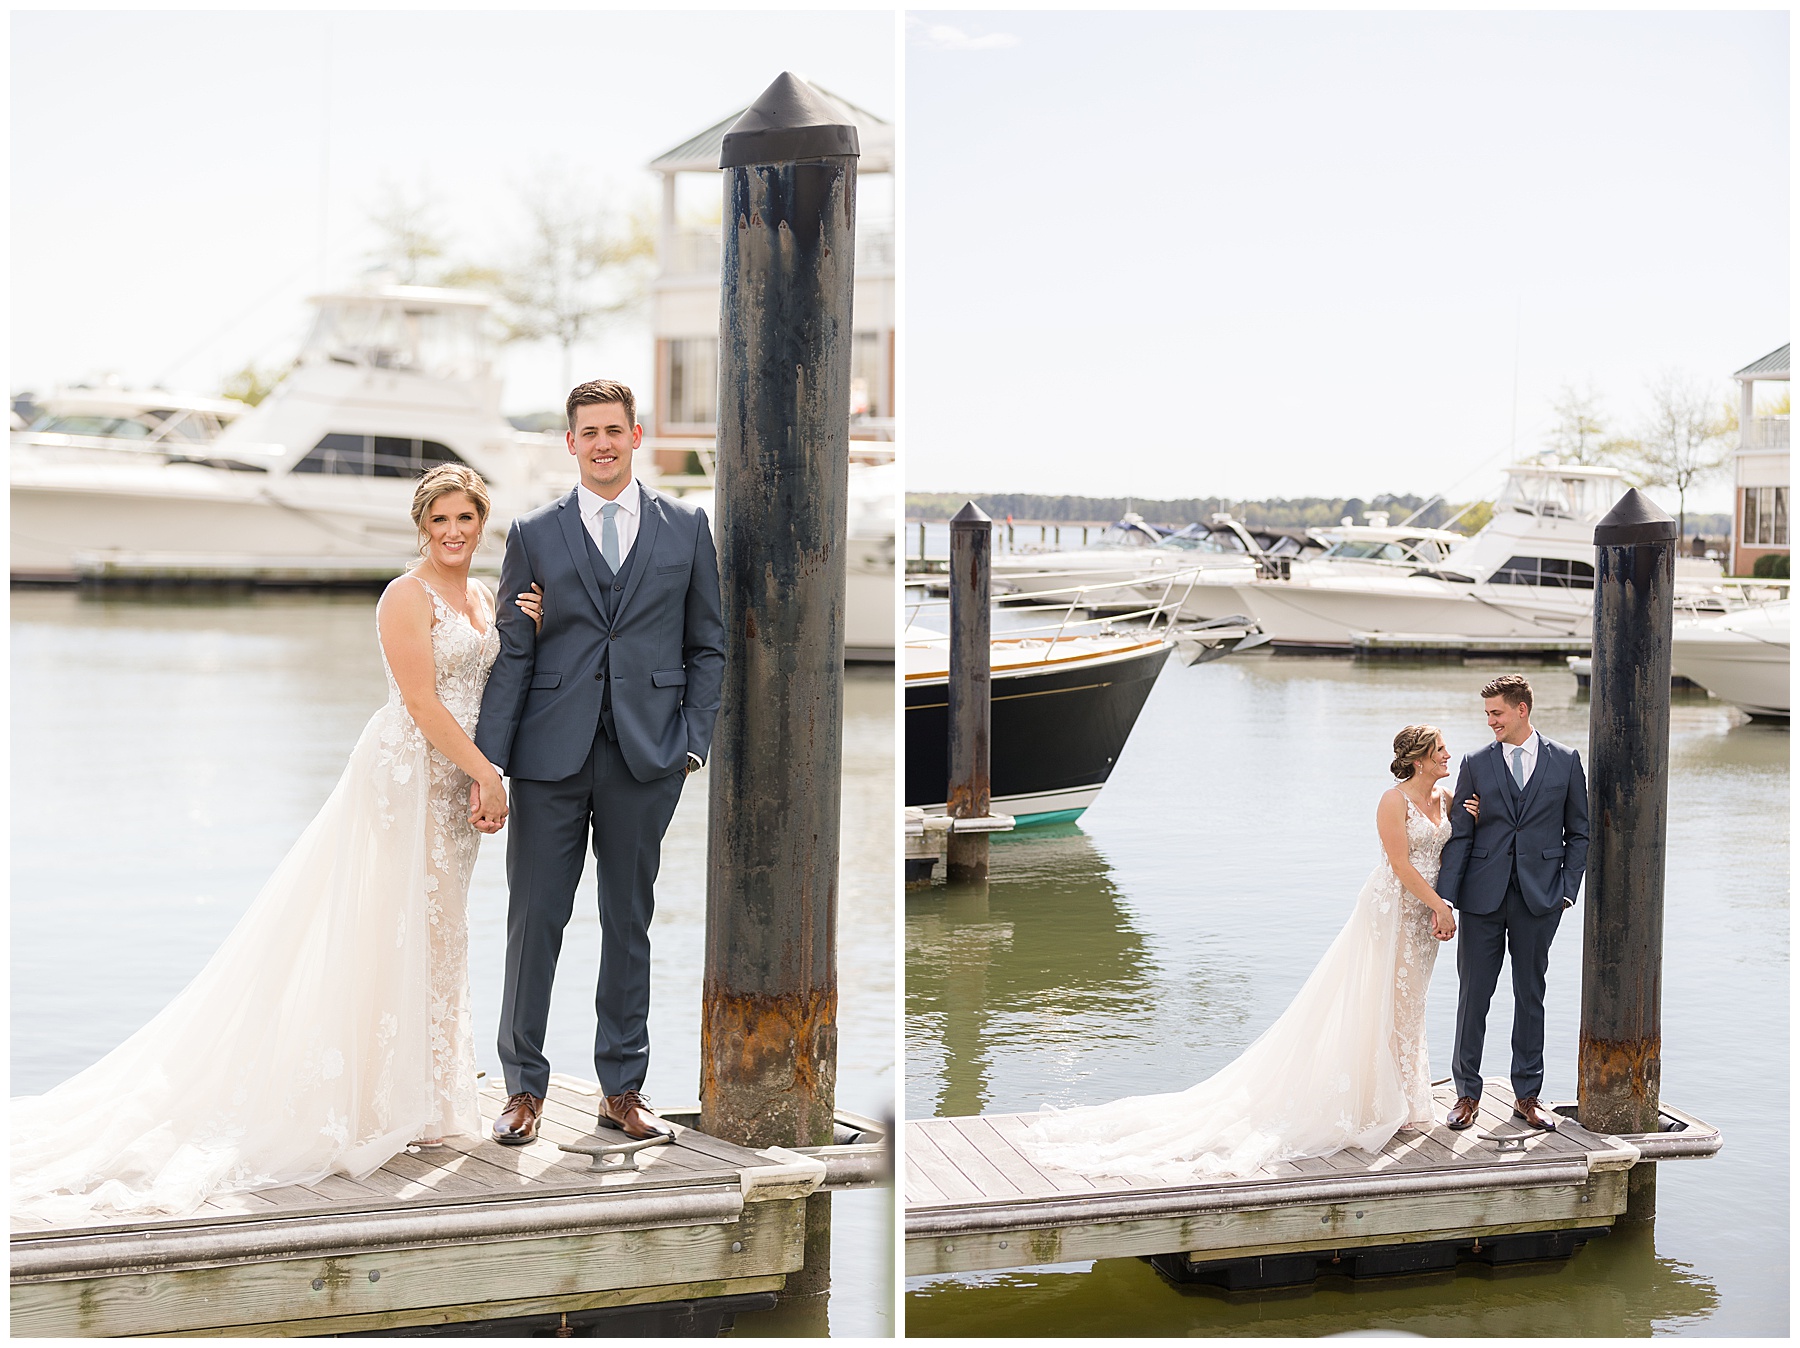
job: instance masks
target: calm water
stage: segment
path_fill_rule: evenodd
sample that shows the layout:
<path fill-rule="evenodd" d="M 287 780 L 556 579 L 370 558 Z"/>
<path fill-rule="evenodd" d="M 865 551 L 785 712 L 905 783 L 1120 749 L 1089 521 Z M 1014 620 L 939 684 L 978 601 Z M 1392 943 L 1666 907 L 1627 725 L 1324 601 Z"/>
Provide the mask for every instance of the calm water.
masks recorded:
<path fill-rule="evenodd" d="M 374 597 L 269 597 L 205 604 L 84 599 L 72 593 L 19 591 L 12 594 L 12 1093 L 38 1093 L 96 1059 L 151 1017 L 204 963 L 330 791 L 364 723 L 386 695 L 374 633 Z M 891 1111 L 893 1098 L 893 683 L 889 670 L 853 669 L 847 687 L 840 939 L 840 1106 L 877 1118 Z M 706 781 L 690 782 L 666 839 L 653 934 L 650 1098 L 671 1107 L 697 1100 L 700 990 L 703 965 Z M 832 1333 L 891 1334 L 891 1208 L 886 1191 L 834 1196 Z M 470 958 L 479 1068 L 494 1074 L 506 900 L 503 836 L 485 842 L 472 882 Z M 599 925 L 593 900 L 575 906 L 553 995 L 548 1050 L 554 1069 L 589 1079 Z M 784 1329 L 777 1317 L 742 1316 L 740 1332 Z"/>
<path fill-rule="evenodd" d="M 1246 655 L 1192 668 L 1170 662 L 1099 802 L 1078 822 L 996 841 L 989 892 L 915 891 L 906 899 L 907 1117 L 1029 1110 L 1181 1088 L 1225 1065 L 1281 1011 L 1337 931 L 1377 855 L 1372 820 L 1396 730 L 1409 721 L 1439 724 L 1457 755 L 1487 743 L 1477 670 Z M 1437 1335 L 1785 1335 L 1788 1331 L 1788 733 L 1691 694 L 1675 704 L 1662 1021 L 1664 1098 L 1724 1129 L 1725 1148 L 1715 1159 L 1662 1164 L 1654 1233 L 1598 1239 L 1560 1269 L 1446 1275 L 1380 1286 L 1325 1280 L 1310 1294 L 1241 1298 L 1174 1289 L 1137 1259 L 908 1281 L 905 1314 L 908 1334 L 1315 1334 L 1369 1329 Z M 1582 943 L 1579 907 L 1551 952 L 1545 1096 L 1574 1099 Z M 1541 730 L 1586 752 L 1587 706 L 1566 671 L 1532 669 Z M 1428 1028 L 1434 1079 L 1448 1076 L 1456 991 L 1454 951 L 1443 952 L 1430 994 Z M 1486 1073 L 1506 1074 L 1510 987 L 1504 975 L 1491 1012 Z"/>

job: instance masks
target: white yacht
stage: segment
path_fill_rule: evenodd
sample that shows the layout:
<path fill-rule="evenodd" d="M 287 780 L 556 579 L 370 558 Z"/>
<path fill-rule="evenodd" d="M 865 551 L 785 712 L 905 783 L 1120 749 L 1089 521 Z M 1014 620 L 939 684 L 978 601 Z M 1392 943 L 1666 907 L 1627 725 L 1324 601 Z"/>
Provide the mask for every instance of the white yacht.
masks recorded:
<path fill-rule="evenodd" d="M 11 466 L 13 579 L 67 581 L 84 575 L 123 578 L 244 578 L 271 582 L 379 579 L 396 573 L 416 557 L 416 533 L 408 514 L 414 479 L 437 462 L 467 462 L 488 481 L 494 506 L 479 567 L 496 572 L 509 520 L 565 490 L 571 471 L 561 438 L 516 431 L 501 418 L 488 297 L 473 292 L 382 285 L 312 298 L 316 316 L 293 369 L 259 406 L 231 416 L 222 404 L 186 405 L 182 424 L 166 416 L 162 435 L 136 434 L 128 417 L 103 426 L 72 405 L 13 436 Z M 210 439 L 186 437 L 181 427 L 203 430 L 206 415 L 220 427 Z"/>
<path fill-rule="evenodd" d="M 1215 516 L 1212 525 L 1192 525 L 1173 534 L 1161 535 L 1132 512 L 1107 529 L 1098 542 L 1087 548 L 1047 552 L 1020 552 L 994 556 L 992 563 L 993 592 L 1002 595 L 1082 587 L 1087 607 L 1100 611 L 1111 609 L 1134 610 L 1163 601 L 1170 576 L 1179 572 L 1185 589 L 1195 569 L 1227 581 L 1247 581 L 1257 576 L 1264 548 L 1230 516 Z"/>
<path fill-rule="evenodd" d="M 1241 591 L 1246 587 L 1277 586 L 1294 581 L 1305 583 L 1334 577 L 1411 575 L 1417 569 L 1438 567 L 1453 548 L 1468 540 L 1465 534 L 1408 524 L 1390 525 L 1388 511 L 1371 511 L 1360 526 L 1347 516 L 1340 525 L 1307 529 L 1307 537 L 1320 552 L 1305 555 L 1265 554 L 1261 566 L 1208 568 L 1197 577 L 1179 612 L 1183 621 L 1212 621 L 1250 613 L 1249 601 Z M 1140 585 L 1134 591 L 1140 600 L 1155 600 L 1158 587 Z"/>
<path fill-rule="evenodd" d="M 1510 466 L 1491 521 L 1475 535 L 1451 545 L 1435 565 L 1415 567 L 1403 559 L 1386 574 L 1315 571 L 1288 581 L 1239 587 L 1235 591 L 1259 626 L 1278 645 L 1348 650 L 1358 632 L 1488 638 L 1557 637 L 1576 640 L 1591 635 L 1594 574 L 1593 529 L 1625 488 L 1619 471 L 1608 468 L 1529 462 Z"/>
<path fill-rule="evenodd" d="M 15 428 L 11 446 L 35 450 L 45 457 L 65 462 L 118 462 L 112 456 L 126 453 L 176 457 L 201 455 L 226 427 L 251 410 L 248 404 L 227 398 L 211 398 L 159 389 L 129 389 L 115 382 L 60 387 L 35 403 L 36 412 L 29 424 Z"/>
<path fill-rule="evenodd" d="M 1674 673 L 1703 686 L 1714 696 L 1733 704 L 1753 716 L 1787 718 L 1790 710 L 1789 600 L 1784 599 L 1712 617 L 1676 621 L 1672 635 L 1672 664 Z"/>

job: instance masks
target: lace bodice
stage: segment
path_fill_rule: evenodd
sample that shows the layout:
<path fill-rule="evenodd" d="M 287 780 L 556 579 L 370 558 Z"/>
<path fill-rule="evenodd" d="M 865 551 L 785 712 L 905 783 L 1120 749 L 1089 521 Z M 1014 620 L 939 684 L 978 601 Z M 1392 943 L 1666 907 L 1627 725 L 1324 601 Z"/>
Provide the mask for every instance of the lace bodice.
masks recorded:
<path fill-rule="evenodd" d="M 473 736 L 487 675 L 500 650 L 497 626 L 490 621 L 487 632 L 478 634 L 470 620 L 452 609 L 432 587 L 416 576 L 411 577 L 430 597 L 433 609 L 432 650 L 437 694 L 465 731 Z M 387 683 L 389 707 L 405 708 L 384 648 L 382 655 L 383 668 Z"/>

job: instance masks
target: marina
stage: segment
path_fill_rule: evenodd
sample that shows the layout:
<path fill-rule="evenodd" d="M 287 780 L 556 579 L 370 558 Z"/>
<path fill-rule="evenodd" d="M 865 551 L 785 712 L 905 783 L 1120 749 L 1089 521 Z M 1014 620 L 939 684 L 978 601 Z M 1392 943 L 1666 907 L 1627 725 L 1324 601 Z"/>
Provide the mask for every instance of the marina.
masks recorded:
<path fill-rule="evenodd" d="M 918 889 L 907 895 L 907 1129 L 924 1131 L 1183 1087 L 1223 1067 L 1282 1009 L 1339 927 L 1376 851 L 1371 823 L 1394 729 L 1413 720 L 1441 725 L 1456 755 L 1488 742 L 1477 692 L 1490 664 L 1283 657 L 1261 650 L 1194 666 L 1167 663 L 1104 793 L 1079 821 L 994 836 L 988 885 Z M 1381 1328 L 1436 1334 L 1785 1333 L 1787 1310 L 1787 730 L 1690 694 L 1673 702 L 1663 1048 L 1664 1098 L 1718 1129 L 1726 1145 L 1705 1162 L 1661 1164 L 1654 1225 L 1624 1225 L 1560 1257 L 1495 1268 L 1476 1258 L 1403 1276 L 1348 1279 L 1343 1264 L 1323 1266 L 1303 1290 L 1271 1293 L 1176 1281 L 1138 1256 L 1069 1247 L 1054 1260 L 909 1273 L 906 1316 L 911 1335 L 978 1334 L 1218 1333 L 1307 1334 Z M 1546 1099 L 1574 1099 L 1583 938 L 1572 919 L 1550 953 Z M 1586 752 L 1588 704 L 1565 667 L 1529 667 L 1543 733 Z M 1453 959 L 1441 957 L 1426 1011 L 1433 1075 L 1446 1075 L 1457 987 Z M 1503 981 L 1490 1016 L 1489 1077 L 1503 1069 L 1511 996 Z"/>

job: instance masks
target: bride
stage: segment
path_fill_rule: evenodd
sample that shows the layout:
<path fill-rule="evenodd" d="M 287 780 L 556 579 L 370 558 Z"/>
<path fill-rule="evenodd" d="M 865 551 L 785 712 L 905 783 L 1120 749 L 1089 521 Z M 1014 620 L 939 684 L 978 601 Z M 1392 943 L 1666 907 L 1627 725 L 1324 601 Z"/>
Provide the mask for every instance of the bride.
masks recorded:
<path fill-rule="evenodd" d="M 1046 1112 L 1026 1133 L 1033 1158 L 1061 1168 L 1098 1175 L 1138 1174 L 1173 1182 L 1250 1175 L 1271 1162 L 1325 1156 L 1353 1146 L 1376 1152 L 1404 1127 L 1428 1128 L 1433 1118 L 1424 1024 L 1426 995 L 1438 944 L 1455 935 L 1454 911 L 1434 890 L 1440 854 L 1451 833 L 1447 778 L 1450 756 L 1441 734 L 1429 725 L 1411 725 L 1395 736 L 1392 769 L 1397 784 L 1381 796 L 1375 819 L 1383 856 L 1361 889 L 1349 920 L 1283 1014 L 1229 1066 L 1182 1092 L 1125 1098 L 1101 1106 Z"/>
<path fill-rule="evenodd" d="M 411 1144 L 480 1134 L 468 993 L 466 897 L 479 837 L 502 827 L 508 805 L 500 775 L 471 740 L 487 675 L 499 649 L 491 596 L 468 572 L 490 508 L 483 479 L 463 464 L 444 464 L 419 480 L 411 509 L 422 540 L 420 564 L 387 587 L 376 612 L 389 698 L 367 724 L 334 790 L 213 957 L 162 1012 L 101 1060 L 40 1097 L 14 1099 L 11 1114 L 12 1210 L 67 1224 L 122 1213 L 188 1214 L 216 1194 L 369 1174 Z"/>

